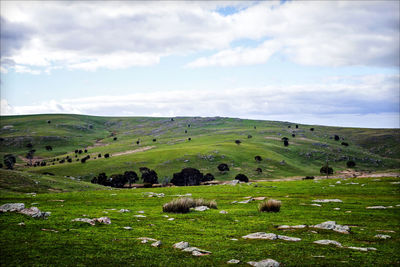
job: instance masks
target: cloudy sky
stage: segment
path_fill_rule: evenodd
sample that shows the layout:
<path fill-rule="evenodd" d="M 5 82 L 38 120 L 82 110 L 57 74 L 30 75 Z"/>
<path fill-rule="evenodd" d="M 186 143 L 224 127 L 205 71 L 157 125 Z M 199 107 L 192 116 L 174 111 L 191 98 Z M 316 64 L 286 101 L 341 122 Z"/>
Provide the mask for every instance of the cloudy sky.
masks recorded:
<path fill-rule="evenodd" d="M 288 121 L 315 124 L 364 127 L 399 127 L 400 41 L 399 1 L 272 1 L 240 2 L 206 1 L 194 2 L 86 1 L 38 1 L 1 1 L 1 115 L 48 113 L 70 113 L 115 116 L 221 116 Z"/>

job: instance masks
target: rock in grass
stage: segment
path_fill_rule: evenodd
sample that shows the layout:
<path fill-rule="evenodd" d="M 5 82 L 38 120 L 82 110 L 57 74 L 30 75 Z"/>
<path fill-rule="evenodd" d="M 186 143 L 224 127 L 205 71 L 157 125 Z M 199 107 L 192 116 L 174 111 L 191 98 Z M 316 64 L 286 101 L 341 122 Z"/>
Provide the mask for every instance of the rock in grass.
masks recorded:
<path fill-rule="evenodd" d="M 320 207 L 322 206 L 322 205 L 314 203 L 309 205 L 313 206 Z"/>
<path fill-rule="evenodd" d="M 101 217 L 96 219 L 94 219 L 98 222 L 104 224 L 111 224 L 111 220 L 107 217 Z"/>
<path fill-rule="evenodd" d="M 182 242 L 175 243 L 173 246 L 174 248 L 179 249 L 184 249 L 189 247 L 189 243 L 184 241 L 180 241 Z"/>
<path fill-rule="evenodd" d="M 248 262 L 246 262 L 250 265 L 257 267 L 278 267 L 280 266 L 279 262 L 276 261 L 272 259 L 267 259 L 257 262 L 252 261 Z"/>
<path fill-rule="evenodd" d="M 320 229 L 329 230 L 333 230 L 333 231 L 345 234 L 349 234 L 350 230 L 350 227 L 348 226 L 336 224 L 336 222 L 334 221 L 327 221 L 313 226 L 311 227 Z"/>
<path fill-rule="evenodd" d="M 371 247 L 353 247 L 351 246 L 346 248 L 351 249 L 365 252 L 370 251 L 375 251 L 378 249 Z"/>
<path fill-rule="evenodd" d="M 151 246 L 156 247 L 160 247 L 162 244 L 162 242 L 158 240 L 158 241 L 155 242 L 151 244 Z"/>
<path fill-rule="evenodd" d="M 33 218 L 48 218 L 46 217 L 50 216 L 50 212 L 42 212 L 36 207 L 30 207 L 32 208 L 24 209 L 20 210 L 19 213 L 29 216 Z"/>
<path fill-rule="evenodd" d="M 123 229 L 128 230 L 132 230 L 133 228 L 129 226 L 125 226 L 127 227 L 123 227 Z"/>
<path fill-rule="evenodd" d="M 274 240 L 278 238 L 278 236 L 276 234 L 272 233 L 268 233 L 268 234 L 264 232 L 257 232 L 255 233 L 249 234 L 245 236 L 242 236 L 242 238 L 247 239 L 257 239 Z"/>
<path fill-rule="evenodd" d="M 327 203 L 331 202 L 338 203 L 342 203 L 343 201 L 339 199 L 315 199 L 317 200 L 312 200 L 312 202 L 321 203 Z"/>
<path fill-rule="evenodd" d="M 24 209 L 25 207 L 24 203 L 8 203 L 1 206 L 0 207 L 0 212 L 12 212 L 16 211 L 18 212 Z"/>
<path fill-rule="evenodd" d="M 280 235 L 278 235 L 277 238 L 282 240 L 286 241 L 297 242 L 302 240 L 299 238 L 292 237 Z"/>
<path fill-rule="evenodd" d="M 366 209 L 386 209 L 386 207 L 382 206 L 368 206 L 370 207 L 366 207 Z"/>
<path fill-rule="evenodd" d="M 237 264 L 241 261 L 236 259 L 232 259 L 228 261 L 227 260 L 227 264 Z"/>
<path fill-rule="evenodd" d="M 223 214 L 227 214 L 228 212 L 224 210 L 222 210 L 218 213 Z"/>
<path fill-rule="evenodd" d="M 144 244 L 145 244 L 151 241 L 153 242 L 157 242 L 158 240 L 152 238 L 146 237 L 140 237 L 136 239 L 141 240 L 141 243 Z"/>
<path fill-rule="evenodd" d="M 342 247 L 342 244 L 340 242 L 333 240 L 319 240 L 312 242 L 316 244 L 327 245 L 332 245 L 330 244 L 334 245 L 338 247 Z"/>
<path fill-rule="evenodd" d="M 122 209 L 118 211 L 121 213 L 126 213 L 131 211 L 128 209 Z"/>
<path fill-rule="evenodd" d="M 305 225 L 297 225 L 291 226 L 285 225 L 281 225 L 280 227 L 279 225 L 277 229 L 279 230 L 294 229 L 302 229 L 308 227 Z"/>
<path fill-rule="evenodd" d="M 209 209 L 207 206 L 197 206 L 199 207 L 195 207 L 194 210 L 197 211 L 205 211 Z"/>
<path fill-rule="evenodd" d="M 89 223 L 91 225 L 95 225 L 95 221 L 93 219 L 85 218 L 75 218 L 77 219 L 73 219 L 72 222 L 82 222 Z"/>
<path fill-rule="evenodd" d="M 374 236 L 375 238 L 384 239 L 389 239 L 392 237 L 389 235 L 378 234 Z"/>
<path fill-rule="evenodd" d="M 134 215 L 134 217 L 141 218 L 146 218 L 146 216 L 144 215 Z"/>

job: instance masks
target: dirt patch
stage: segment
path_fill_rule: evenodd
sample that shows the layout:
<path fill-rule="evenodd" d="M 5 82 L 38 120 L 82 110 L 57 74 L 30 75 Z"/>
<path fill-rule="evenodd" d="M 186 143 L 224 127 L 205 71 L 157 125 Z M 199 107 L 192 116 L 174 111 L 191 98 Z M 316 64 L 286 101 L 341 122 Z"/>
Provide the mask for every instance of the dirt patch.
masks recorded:
<path fill-rule="evenodd" d="M 281 138 L 277 137 L 263 137 L 266 139 L 272 140 L 276 140 L 281 141 Z"/>
<path fill-rule="evenodd" d="M 45 159 L 41 157 L 33 157 L 32 162 L 32 164 L 35 164 L 36 162 L 40 162 Z M 26 163 L 30 163 L 30 160 L 24 157 L 20 156 L 17 157 L 22 160 L 22 161 Z"/>
<path fill-rule="evenodd" d="M 106 144 L 102 143 L 102 141 L 103 139 L 100 140 L 96 140 L 95 144 L 91 146 L 87 147 L 87 149 L 91 149 L 96 147 L 107 146 L 110 144 Z"/>
<path fill-rule="evenodd" d="M 152 149 L 156 147 L 154 146 L 147 146 L 145 147 L 139 148 L 134 150 L 130 150 L 122 152 L 118 152 L 114 154 L 111 155 L 113 156 L 119 156 L 123 155 L 132 154 L 134 153 L 146 151 Z"/>

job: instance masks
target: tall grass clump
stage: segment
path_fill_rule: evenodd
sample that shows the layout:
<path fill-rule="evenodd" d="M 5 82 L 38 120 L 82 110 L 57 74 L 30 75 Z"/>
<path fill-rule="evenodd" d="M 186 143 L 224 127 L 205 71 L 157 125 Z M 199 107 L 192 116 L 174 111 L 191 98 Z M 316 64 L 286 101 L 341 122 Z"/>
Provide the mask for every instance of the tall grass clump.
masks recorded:
<path fill-rule="evenodd" d="M 271 200 L 261 202 L 259 205 L 259 211 L 262 212 L 279 212 L 280 210 L 281 205 L 281 201 L 276 201 L 278 200 L 269 199 Z"/>
<path fill-rule="evenodd" d="M 202 199 L 196 199 L 183 197 L 183 198 L 174 199 L 171 201 L 163 205 L 163 212 L 178 213 L 188 213 L 190 210 L 190 208 L 194 208 L 200 206 L 206 206 L 210 208 L 217 209 L 217 204 L 215 200 L 210 201 Z"/>

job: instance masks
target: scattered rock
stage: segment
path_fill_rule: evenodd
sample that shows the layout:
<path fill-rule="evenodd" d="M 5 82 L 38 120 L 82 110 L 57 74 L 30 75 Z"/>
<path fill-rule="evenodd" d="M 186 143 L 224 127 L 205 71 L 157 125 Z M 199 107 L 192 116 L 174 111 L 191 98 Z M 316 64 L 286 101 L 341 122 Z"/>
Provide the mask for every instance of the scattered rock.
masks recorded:
<path fill-rule="evenodd" d="M 302 229 L 308 227 L 305 225 L 296 225 L 292 226 L 284 225 L 280 225 L 282 226 L 278 226 L 277 229 L 279 230 L 294 229 Z"/>
<path fill-rule="evenodd" d="M 189 243 L 184 241 L 180 241 L 182 242 L 175 243 L 173 246 L 173 248 L 180 249 L 184 249 L 188 247 L 189 247 Z"/>
<path fill-rule="evenodd" d="M 128 209 L 122 209 L 120 210 L 119 211 L 119 212 L 124 213 L 130 212 L 130 210 Z"/>
<path fill-rule="evenodd" d="M 19 226 L 25 226 L 25 223 L 23 222 L 18 223 Z"/>
<path fill-rule="evenodd" d="M 233 241 L 237 241 L 239 240 L 235 238 L 233 238 L 229 240 Z"/>
<path fill-rule="evenodd" d="M 211 254 L 211 252 L 209 251 L 205 251 L 207 250 L 200 249 L 196 247 L 188 247 L 184 249 L 181 251 L 187 252 L 191 252 L 193 256 L 203 256 Z"/>
<path fill-rule="evenodd" d="M 277 234 L 269 233 L 268 234 L 264 232 L 257 232 L 244 236 L 242 236 L 242 238 L 247 239 L 259 239 L 274 240 L 278 238 Z"/>
<path fill-rule="evenodd" d="M 251 202 L 255 200 L 252 198 L 242 201 L 237 202 L 237 203 L 246 204 Z"/>
<path fill-rule="evenodd" d="M 327 221 L 310 227 L 321 229 L 330 230 L 345 234 L 349 234 L 350 230 L 350 227 L 348 226 L 336 224 L 336 222 L 334 221 Z"/>
<path fill-rule="evenodd" d="M 341 243 L 338 242 L 333 240 L 319 240 L 312 242 L 316 244 L 327 245 L 331 245 L 331 244 L 336 246 L 338 247 L 342 247 Z"/>
<path fill-rule="evenodd" d="M 351 183 L 346 183 L 346 185 L 358 185 L 360 183 L 349 182 Z"/>
<path fill-rule="evenodd" d="M 44 228 L 40 230 L 42 231 L 46 231 L 58 233 L 58 231 L 53 229 L 47 229 Z"/>
<path fill-rule="evenodd" d="M 168 221 L 173 221 L 175 219 L 173 218 L 169 218 Z"/>
<path fill-rule="evenodd" d="M 309 204 L 312 206 L 321 207 L 322 205 L 314 203 L 315 204 Z"/>
<path fill-rule="evenodd" d="M 137 211 L 137 213 L 138 213 L 142 214 L 146 212 L 142 211 Z"/>
<path fill-rule="evenodd" d="M 353 247 L 351 246 L 346 248 L 351 249 L 365 252 L 370 251 L 375 251 L 378 249 L 371 247 Z"/>
<path fill-rule="evenodd" d="M 107 217 L 99 217 L 101 218 L 93 219 L 96 221 L 103 224 L 111 224 L 111 220 Z"/>
<path fill-rule="evenodd" d="M 366 209 L 386 209 L 386 207 L 382 206 L 368 206 L 370 207 L 366 207 Z"/>
<path fill-rule="evenodd" d="M 141 218 L 146 218 L 146 216 L 144 215 L 133 215 L 134 217 Z"/>
<path fill-rule="evenodd" d="M 389 235 L 378 234 L 374 236 L 375 238 L 384 239 L 389 239 L 392 237 Z"/>
<path fill-rule="evenodd" d="M 278 267 L 280 266 L 279 262 L 276 261 L 272 259 L 267 259 L 257 262 L 252 261 L 248 262 L 246 262 L 250 265 L 257 267 Z"/>
<path fill-rule="evenodd" d="M 345 211 L 345 213 L 352 213 L 352 211 Z"/>
<path fill-rule="evenodd" d="M 260 200 L 261 201 L 266 199 L 266 197 L 256 197 L 252 199 L 259 201 Z"/>
<path fill-rule="evenodd" d="M 0 212 L 12 212 L 16 211 L 18 212 L 24 209 L 25 207 L 24 203 L 8 203 L 1 206 L 0 207 Z"/>
<path fill-rule="evenodd" d="M 299 238 L 285 236 L 281 235 L 276 236 L 279 237 L 277 238 L 285 241 L 288 241 L 297 242 L 302 240 Z"/>
<path fill-rule="evenodd" d="M 327 203 L 331 202 L 338 203 L 342 203 L 343 201 L 339 199 L 315 199 L 317 200 L 312 200 L 312 202 L 321 203 Z"/>
<path fill-rule="evenodd" d="M 400 184 L 400 182 L 391 182 L 391 184 L 398 185 L 396 184 Z"/>
<path fill-rule="evenodd" d="M 158 241 L 155 242 L 151 244 L 151 246 L 156 247 L 160 247 L 162 244 L 162 242 L 158 240 Z"/>
<path fill-rule="evenodd" d="M 227 214 L 228 212 L 224 210 L 222 210 L 218 213 L 223 214 Z"/>
<path fill-rule="evenodd" d="M 95 225 L 95 221 L 93 219 L 85 218 L 75 218 L 77 219 L 73 219 L 72 222 L 83 222 L 88 223 L 92 225 Z"/>
<path fill-rule="evenodd" d="M 151 241 L 154 242 L 159 241 L 157 240 L 152 238 L 146 237 L 140 237 L 136 239 L 141 240 L 142 245 L 143 244 L 147 243 Z"/>
<path fill-rule="evenodd" d="M 395 231 L 391 230 L 375 230 L 379 232 L 391 233 L 395 233 Z"/>
<path fill-rule="evenodd" d="M 46 217 L 50 216 L 50 212 L 42 212 L 36 207 L 30 207 L 32 208 L 24 209 L 20 210 L 19 213 L 29 216 L 31 216 L 33 218 L 48 218 Z"/>
<path fill-rule="evenodd" d="M 236 264 L 240 263 L 240 260 L 234 259 L 230 259 L 232 260 L 227 261 L 227 264 Z"/>
<path fill-rule="evenodd" d="M 205 211 L 209 209 L 207 206 L 198 206 L 193 209 L 196 211 Z"/>
<path fill-rule="evenodd" d="M 123 227 L 123 229 L 128 230 L 132 230 L 133 228 L 129 226 L 125 226 L 127 227 Z"/>
<path fill-rule="evenodd" d="M 334 210 L 340 210 L 340 208 L 334 208 Z"/>
<path fill-rule="evenodd" d="M 231 181 L 226 183 L 226 184 L 236 186 L 239 182 L 239 180 L 233 180 Z"/>
<path fill-rule="evenodd" d="M 337 181 L 336 184 L 341 184 L 341 181 Z"/>

